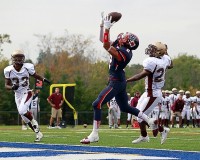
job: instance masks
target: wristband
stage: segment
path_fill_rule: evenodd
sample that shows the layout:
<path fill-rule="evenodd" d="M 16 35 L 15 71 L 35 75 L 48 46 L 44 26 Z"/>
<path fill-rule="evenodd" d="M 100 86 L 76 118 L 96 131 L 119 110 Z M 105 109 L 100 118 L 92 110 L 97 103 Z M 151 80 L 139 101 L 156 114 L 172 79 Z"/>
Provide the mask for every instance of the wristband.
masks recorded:
<path fill-rule="evenodd" d="M 109 34 L 108 33 L 104 33 L 104 41 L 105 43 L 108 42 L 108 38 Z"/>

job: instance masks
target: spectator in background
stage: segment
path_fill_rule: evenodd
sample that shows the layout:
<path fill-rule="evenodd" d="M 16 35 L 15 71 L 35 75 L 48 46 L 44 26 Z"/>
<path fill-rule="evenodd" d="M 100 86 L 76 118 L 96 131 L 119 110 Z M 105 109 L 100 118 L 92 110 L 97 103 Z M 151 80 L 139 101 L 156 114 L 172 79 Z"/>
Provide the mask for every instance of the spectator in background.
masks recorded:
<path fill-rule="evenodd" d="M 61 129 L 60 124 L 60 123 L 62 116 L 62 111 L 61 106 L 62 106 L 64 101 L 63 100 L 63 96 L 60 92 L 59 88 L 55 88 L 55 92 L 50 95 L 47 99 L 48 102 L 51 106 L 52 107 L 51 114 L 49 129 L 53 128 L 53 126 L 52 126 L 55 119 L 56 119 L 56 128 Z"/>
<path fill-rule="evenodd" d="M 33 98 L 30 105 L 30 111 L 32 114 L 32 115 L 34 118 L 35 119 L 38 121 L 38 112 L 40 112 L 39 99 L 38 94 L 39 96 L 39 90 L 37 90 L 33 91 L 35 90 L 32 91 L 33 97 Z"/>
<path fill-rule="evenodd" d="M 172 110 L 171 120 L 171 124 L 172 126 L 170 127 L 174 128 L 174 118 L 178 116 L 179 117 L 179 121 L 178 128 L 181 126 L 182 122 L 182 117 L 181 113 L 183 109 L 184 105 L 183 95 L 181 94 L 179 94 L 178 98 L 174 103 L 171 108 Z"/>
<path fill-rule="evenodd" d="M 139 99 L 140 97 L 140 92 L 136 91 L 133 98 L 131 100 L 131 96 L 127 96 L 129 97 L 130 105 L 132 107 L 136 107 Z M 133 115 L 129 113 L 127 115 L 127 123 L 126 128 L 128 128 L 128 125 L 133 123 L 130 122 L 133 120 L 133 121 L 137 119 L 138 118 Z"/>

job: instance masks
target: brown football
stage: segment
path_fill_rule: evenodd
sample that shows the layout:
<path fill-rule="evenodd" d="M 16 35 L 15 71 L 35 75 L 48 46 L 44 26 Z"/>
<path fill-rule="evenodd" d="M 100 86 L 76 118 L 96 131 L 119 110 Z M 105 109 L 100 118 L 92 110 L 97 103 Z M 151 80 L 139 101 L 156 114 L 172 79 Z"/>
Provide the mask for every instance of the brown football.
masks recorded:
<path fill-rule="evenodd" d="M 114 21 L 116 22 L 120 20 L 122 16 L 122 14 L 118 12 L 111 12 L 107 15 L 110 16 L 112 16 L 111 22 L 115 22 Z"/>

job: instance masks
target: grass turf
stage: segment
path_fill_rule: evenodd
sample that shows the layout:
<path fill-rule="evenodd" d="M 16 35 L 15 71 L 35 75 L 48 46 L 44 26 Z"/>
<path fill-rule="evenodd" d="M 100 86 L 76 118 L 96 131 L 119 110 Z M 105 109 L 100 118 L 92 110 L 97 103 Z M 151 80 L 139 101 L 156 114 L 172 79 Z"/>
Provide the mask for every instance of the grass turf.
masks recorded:
<path fill-rule="evenodd" d="M 171 128 L 168 138 L 162 146 L 160 143 L 160 135 L 157 136 L 157 138 L 154 138 L 150 130 L 147 131 L 150 137 L 150 142 L 145 142 L 138 144 L 131 144 L 132 140 L 138 138 L 140 133 L 138 129 L 125 129 L 125 126 L 122 126 L 122 129 L 109 129 L 107 125 L 102 125 L 99 131 L 100 141 L 97 143 L 92 143 L 88 145 L 93 146 L 98 146 L 121 147 L 143 148 L 166 149 L 176 150 L 195 151 L 200 151 L 200 128 Z M 69 127 L 61 129 L 48 129 L 47 126 L 40 126 L 41 130 L 44 135 L 44 137 L 41 142 L 47 144 L 60 144 L 79 145 L 83 145 L 79 143 L 81 139 L 89 135 L 93 127 L 90 124 L 86 129 L 81 125 L 73 128 Z M 17 142 L 24 142 L 33 143 L 35 138 L 35 134 L 30 130 L 21 131 L 21 126 L 0 126 L 0 141 Z"/>

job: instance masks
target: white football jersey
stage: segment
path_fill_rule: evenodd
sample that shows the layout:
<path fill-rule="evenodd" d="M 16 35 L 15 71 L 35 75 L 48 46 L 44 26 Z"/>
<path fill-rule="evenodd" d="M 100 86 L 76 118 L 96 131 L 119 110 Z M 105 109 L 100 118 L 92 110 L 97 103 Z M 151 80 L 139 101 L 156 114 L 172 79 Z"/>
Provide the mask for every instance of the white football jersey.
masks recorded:
<path fill-rule="evenodd" d="M 12 66 L 14 65 L 7 66 L 4 70 L 4 75 L 6 79 L 10 79 L 13 85 L 14 84 L 19 84 L 19 88 L 16 90 L 15 91 L 15 92 L 20 93 L 25 93 L 29 88 L 30 83 L 29 80 L 30 75 L 33 75 L 35 72 L 34 65 L 30 63 L 24 63 L 20 71 L 19 72 L 15 70 L 16 69 Z"/>
<path fill-rule="evenodd" d="M 161 110 L 163 111 L 170 108 L 170 101 L 169 97 L 162 97 L 162 101 Z"/>
<path fill-rule="evenodd" d="M 161 58 L 149 57 L 143 61 L 143 65 L 144 69 L 149 71 L 153 74 L 146 76 L 145 81 L 145 89 L 150 92 L 153 90 L 159 90 L 164 86 L 165 80 L 165 73 L 168 66 L 170 66 L 171 62 L 171 61 L 168 60 L 171 58 L 167 58 L 170 56 L 164 56 Z"/>
<path fill-rule="evenodd" d="M 184 109 L 190 110 L 191 106 L 191 105 L 193 101 L 191 97 L 187 98 L 185 97 L 183 98 L 184 102 Z"/>
<path fill-rule="evenodd" d="M 37 109 L 38 107 L 38 97 L 38 96 L 34 98 L 36 99 L 32 99 L 31 104 L 30 110 L 31 109 Z"/>
<path fill-rule="evenodd" d="M 178 99 L 178 95 L 172 94 L 170 94 L 169 97 L 170 101 L 170 105 L 173 105 L 176 100 Z"/>
<path fill-rule="evenodd" d="M 193 101 L 195 102 L 197 106 L 197 109 L 199 112 L 200 108 L 200 97 L 195 96 L 194 98 L 193 96 Z"/>
<path fill-rule="evenodd" d="M 110 104 L 110 108 L 114 108 L 118 109 L 119 106 L 118 105 L 116 101 L 115 97 L 111 99 L 109 103 Z"/>

